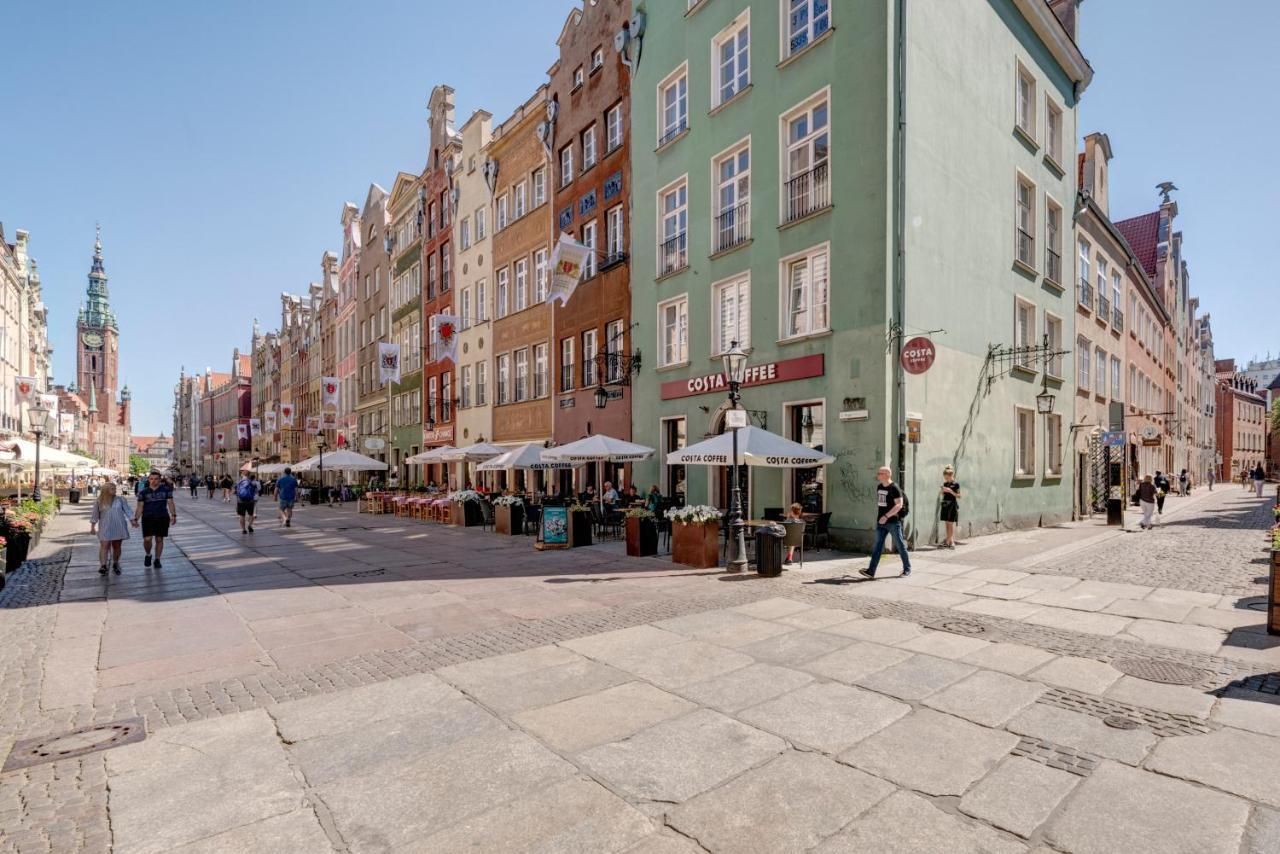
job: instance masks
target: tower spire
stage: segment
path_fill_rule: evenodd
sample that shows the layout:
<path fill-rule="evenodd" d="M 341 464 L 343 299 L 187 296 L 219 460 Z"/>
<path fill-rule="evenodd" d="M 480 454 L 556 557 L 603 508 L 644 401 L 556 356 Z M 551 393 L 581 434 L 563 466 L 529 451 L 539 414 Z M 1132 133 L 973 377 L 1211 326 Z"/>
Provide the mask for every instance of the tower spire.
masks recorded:
<path fill-rule="evenodd" d="M 80 321 L 89 327 L 105 327 L 116 328 L 116 319 L 109 306 L 109 296 L 101 243 L 100 226 L 96 225 L 94 251 L 90 271 L 88 275 L 87 302 L 80 314 Z"/>

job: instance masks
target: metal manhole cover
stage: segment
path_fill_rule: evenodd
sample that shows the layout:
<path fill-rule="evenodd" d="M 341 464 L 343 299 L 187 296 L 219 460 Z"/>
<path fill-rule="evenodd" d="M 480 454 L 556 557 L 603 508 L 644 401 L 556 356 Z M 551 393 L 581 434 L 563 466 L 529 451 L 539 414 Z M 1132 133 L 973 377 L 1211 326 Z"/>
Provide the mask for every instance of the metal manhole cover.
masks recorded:
<path fill-rule="evenodd" d="M 1 771 L 6 772 L 45 763 L 71 758 L 144 740 L 146 735 L 144 718 L 136 717 L 92 726 L 64 734 L 26 739 L 15 743 Z"/>
<path fill-rule="evenodd" d="M 1128 675 L 1148 681 L 1176 685 L 1192 685 L 1213 676 L 1209 671 L 1188 665 L 1154 659 L 1133 657 L 1116 659 L 1112 663 L 1115 668 Z"/>
<path fill-rule="evenodd" d="M 926 624 L 929 628 L 962 635 L 976 635 L 985 633 L 987 629 L 985 625 L 972 621 L 957 619 L 947 619 Z"/>
<path fill-rule="evenodd" d="M 354 572 L 349 574 L 353 577 L 368 577 L 382 575 L 386 572 L 385 568 Z"/>
<path fill-rule="evenodd" d="M 1122 730 L 1132 730 L 1140 728 L 1139 722 L 1127 717 L 1120 715 L 1109 715 L 1103 718 L 1103 723 L 1109 727 Z"/>

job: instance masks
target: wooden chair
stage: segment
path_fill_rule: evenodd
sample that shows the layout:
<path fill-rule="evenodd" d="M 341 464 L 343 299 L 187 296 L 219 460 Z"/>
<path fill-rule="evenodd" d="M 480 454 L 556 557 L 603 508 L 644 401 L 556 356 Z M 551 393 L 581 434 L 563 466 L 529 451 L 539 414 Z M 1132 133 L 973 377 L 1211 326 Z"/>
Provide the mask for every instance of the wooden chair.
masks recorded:
<path fill-rule="evenodd" d="M 783 548 L 798 548 L 800 556 L 800 567 L 803 571 L 804 559 L 804 545 L 808 527 L 808 523 L 801 521 L 782 522 L 786 531 L 786 535 L 783 541 Z"/>

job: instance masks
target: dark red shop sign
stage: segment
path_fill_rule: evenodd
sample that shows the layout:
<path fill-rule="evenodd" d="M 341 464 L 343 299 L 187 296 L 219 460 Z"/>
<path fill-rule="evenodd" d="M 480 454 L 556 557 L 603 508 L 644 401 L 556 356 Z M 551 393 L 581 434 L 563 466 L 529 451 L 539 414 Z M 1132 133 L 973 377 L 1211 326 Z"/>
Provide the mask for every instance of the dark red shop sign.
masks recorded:
<path fill-rule="evenodd" d="M 824 354 L 817 354 L 808 356 L 757 365 L 748 365 L 742 386 L 748 387 L 822 376 L 824 372 Z M 728 392 L 728 382 L 723 372 L 680 380 L 674 380 L 663 383 L 661 387 L 661 399 L 667 400 L 718 392 Z"/>
<path fill-rule="evenodd" d="M 924 374 L 932 365 L 936 357 L 936 350 L 931 340 L 927 337 L 919 336 L 908 340 L 904 346 L 901 356 L 901 362 L 904 369 L 910 374 Z"/>

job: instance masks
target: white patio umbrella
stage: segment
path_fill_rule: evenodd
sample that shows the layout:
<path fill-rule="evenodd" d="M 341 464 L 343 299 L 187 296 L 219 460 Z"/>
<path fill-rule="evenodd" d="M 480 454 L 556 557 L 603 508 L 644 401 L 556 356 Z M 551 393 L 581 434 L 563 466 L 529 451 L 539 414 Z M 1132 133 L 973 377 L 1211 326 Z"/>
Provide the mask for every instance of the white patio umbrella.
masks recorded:
<path fill-rule="evenodd" d="M 476 469 L 483 472 L 513 469 L 530 470 L 564 470 L 574 468 L 576 464 L 569 462 L 548 460 L 543 457 L 545 449 L 541 443 L 526 443 L 509 450 L 505 453 L 480 464 Z"/>
<path fill-rule="evenodd" d="M 406 458 L 404 462 L 407 464 L 413 464 L 417 465 L 441 462 L 441 455 L 446 452 L 457 450 L 453 445 L 443 445 Z"/>
<path fill-rule="evenodd" d="M 834 463 L 834 457 L 758 427 L 750 426 L 737 429 L 738 457 L 736 464 L 777 468 L 807 468 Z M 668 454 L 666 458 L 666 465 L 710 465 L 727 466 L 731 464 L 733 435 L 727 432 Z"/>
<path fill-rule="evenodd" d="M 463 448 L 457 448 L 451 447 L 438 453 L 437 460 L 445 462 L 483 462 L 506 453 L 511 449 L 487 443 L 479 443 Z"/>
<path fill-rule="evenodd" d="M 560 446 L 543 450 L 543 459 L 550 461 L 557 461 L 583 463 L 592 462 L 632 462 L 648 459 L 655 452 L 653 448 L 618 439 L 605 435 L 597 434 Z"/>
<path fill-rule="evenodd" d="M 355 471 L 380 471 L 388 469 L 388 464 L 352 451 L 344 449 L 324 454 L 323 458 L 318 454 L 299 463 L 292 468 L 297 471 L 308 471 L 320 468 L 322 463 L 325 469 Z"/>

